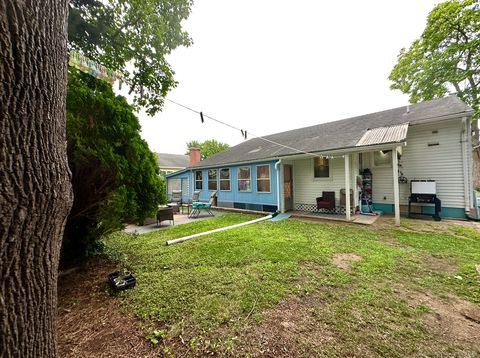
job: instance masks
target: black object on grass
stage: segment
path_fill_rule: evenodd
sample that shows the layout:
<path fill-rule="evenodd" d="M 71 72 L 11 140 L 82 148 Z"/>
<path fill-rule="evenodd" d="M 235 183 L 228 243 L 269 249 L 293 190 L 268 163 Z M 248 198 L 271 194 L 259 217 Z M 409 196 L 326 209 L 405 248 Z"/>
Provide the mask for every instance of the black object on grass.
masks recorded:
<path fill-rule="evenodd" d="M 114 272 L 109 274 L 108 277 L 108 282 L 113 290 L 115 291 L 119 291 L 134 287 L 136 283 L 136 279 L 131 272 L 126 272 L 122 274 L 118 271 Z"/>

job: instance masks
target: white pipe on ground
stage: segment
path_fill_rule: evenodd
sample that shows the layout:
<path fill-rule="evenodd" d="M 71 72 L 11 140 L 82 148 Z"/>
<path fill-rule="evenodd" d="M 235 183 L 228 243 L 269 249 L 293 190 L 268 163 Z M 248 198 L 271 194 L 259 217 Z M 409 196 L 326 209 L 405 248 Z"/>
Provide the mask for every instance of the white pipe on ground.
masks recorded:
<path fill-rule="evenodd" d="M 274 216 L 271 214 L 264 217 L 245 222 L 237 224 L 232 225 L 227 227 L 220 228 L 208 231 L 179 238 L 166 241 L 166 245 L 168 246 L 177 243 L 185 241 L 196 237 L 203 236 L 209 234 L 227 230 L 247 225 L 262 221 L 269 219 L 270 219 Z"/>

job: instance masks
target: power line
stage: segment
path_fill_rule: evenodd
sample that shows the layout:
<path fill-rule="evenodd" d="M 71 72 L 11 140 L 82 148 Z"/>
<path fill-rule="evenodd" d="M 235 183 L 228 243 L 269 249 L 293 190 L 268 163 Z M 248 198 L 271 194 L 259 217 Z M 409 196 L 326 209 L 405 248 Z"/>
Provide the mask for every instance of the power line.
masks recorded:
<path fill-rule="evenodd" d="M 286 145 L 277 142 L 255 134 L 249 131 L 247 131 L 220 120 L 212 117 L 200 111 L 198 111 L 187 106 L 170 99 L 166 98 L 164 99 L 168 101 L 183 108 L 200 115 L 202 119 L 205 117 L 216 122 L 236 130 L 240 131 L 246 140 L 246 135 L 247 133 L 254 137 L 255 137 L 269 143 L 285 148 L 304 154 L 319 158 L 330 157 L 334 156 L 323 156 L 308 152 Z"/>

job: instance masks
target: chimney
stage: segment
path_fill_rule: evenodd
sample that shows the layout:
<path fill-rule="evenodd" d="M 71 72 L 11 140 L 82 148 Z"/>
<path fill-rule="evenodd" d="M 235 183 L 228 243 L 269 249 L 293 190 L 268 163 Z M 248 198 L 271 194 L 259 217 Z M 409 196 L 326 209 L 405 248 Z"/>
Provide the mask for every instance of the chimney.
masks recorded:
<path fill-rule="evenodd" d="M 190 148 L 189 149 L 189 165 L 192 165 L 198 163 L 201 159 L 200 150 L 201 149 L 192 147 Z"/>

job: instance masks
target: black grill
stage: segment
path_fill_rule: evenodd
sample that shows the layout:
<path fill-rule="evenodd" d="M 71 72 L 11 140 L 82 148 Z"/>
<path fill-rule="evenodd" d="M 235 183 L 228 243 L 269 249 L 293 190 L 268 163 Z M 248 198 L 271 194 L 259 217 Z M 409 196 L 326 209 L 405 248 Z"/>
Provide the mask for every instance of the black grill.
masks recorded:
<path fill-rule="evenodd" d="M 434 180 L 429 180 L 415 179 L 410 181 L 410 188 L 411 194 L 409 198 L 408 211 L 408 217 L 412 217 L 415 215 L 425 215 L 432 216 L 434 220 L 439 221 L 441 220 L 440 214 L 441 210 L 441 200 L 437 197 L 436 192 L 436 184 Z M 411 208 L 411 203 L 426 204 L 434 204 L 434 214 L 416 213 L 412 213 Z"/>

